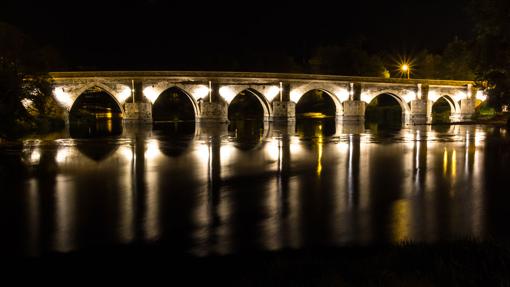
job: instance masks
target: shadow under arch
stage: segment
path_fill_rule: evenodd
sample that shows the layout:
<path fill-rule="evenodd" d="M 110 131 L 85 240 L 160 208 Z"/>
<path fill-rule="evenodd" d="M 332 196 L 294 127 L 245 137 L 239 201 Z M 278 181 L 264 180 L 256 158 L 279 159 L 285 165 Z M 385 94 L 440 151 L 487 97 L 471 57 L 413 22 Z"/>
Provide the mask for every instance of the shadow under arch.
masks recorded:
<path fill-rule="evenodd" d="M 387 128 L 400 128 L 405 120 L 406 114 L 409 114 L 409 107 L 402 98 L 392 93 L 380 93 L 367 104 L 365 114 L 365 120 L 367 125 L 372 129 L 376 129 L 380 127 Z"/>
<path fill-rule="evenodd" d="M 230 138 L 234 143 L 234 147 L 244 151 L 251 150 L 256 148 L 261 145 L 264 132 L 267 128 L 265 123 L 271 115 L 270 105 L 263 95 L 254 89 L 248 88 L 237 94 L 230 102 L 228 106 L 228 117 L 230 122 L 228 128 Z"/>
<path fill-rule="evenodd" d="M 110 93 L 103 88 L 97 85 L 94 85 L 83 91 L 76 99 L 70 109 L 69 116 L 70 121 L 88 121 L 100 119 L 117 118 L 122 118 L 123 110 L 116 98 Z"/>
<path fill-rule="evenodd" d="M 76 147 L 79 152 L 88 158 L 96 162 L 100 162 L 107 159 L 114 154 L 119 147 L 119 144 L 115 140 L 103 138 L 101 139 L 87 140 L 81 139 L 76 141 Z"/>
<path fill-rule="evenodd" d="M 195 138 L 196 132 L 196 126 L 195 122 L 173 122 L 171 123 L 159 123 L 154 125 L 153 133 L 153 137 L 158 141 L 158 145 L 160 152 L 169 157 L 177 157 L 183 154 L 188 150 L 192 143 Z"/>
<path fill-rule="evenodd" d="M 296 115 L 297 119 L 312 118 L 334 118 L 342 113 L 342 106 L 340 102 L 333 94 L 326 90 L 320 89 L 313 89 L 306 92 L 301 96 L 296 104 Z"/>
<path fill-rule="evenodd" d="M 114 96 L 99 86 L 91 86 L 83 91 L 74 102 L 69 113 L 69 130 L 71 138 L 95 138 L 117 136 L 122 135 L 122 119 L 123 109 L 117 101 Z"/>
<path fill-rule="evenodd" d="M 262 120 L 234 120 L 230 122 L 228 129 L 231 141 L 235 142 L 234 143 L 234 147 L 244 151 L 255 149 L 256 147 L 261 145 L 263 139 L 265 134 L 266 128 Z"/>
<path fill-rule="evenodd" d="M 252 88 L 248 88 L 238 93 L 228 104 L 228 118 L 230 121 L 247 120 L 261 120 L 266 121 L 272 116 L 270 103 L 267 100 L 262 94 Z"/>
<path fill-rule="evenodd" d="M 325 118 L 321 119 L 316 119 L 298 120 L 296 124 L 296 132 L 299 138 L 304 140 L 308 140 L 320 138 L 325 138 L 334 136 L 336 133 L 336 121 L 331 118 Z"/>
<path fill-rule="evenodd" d="M 176 86 L 172 86 L 164 90 L 157 98 L 152 107 L 153 122 L 194 122 L 198 118 L 199 112 L 198 104 L 191 95 L 182 89 Z"/>
<path fill-rule="evenodd" d="M 451 116 L 457 113 L 460 109 L 456 103 L 451 96 L 447 95 L 443 95 L 436 100 L 432 105 L 432 117 L 433 123 L 447 123 L 451 121 Z"/>

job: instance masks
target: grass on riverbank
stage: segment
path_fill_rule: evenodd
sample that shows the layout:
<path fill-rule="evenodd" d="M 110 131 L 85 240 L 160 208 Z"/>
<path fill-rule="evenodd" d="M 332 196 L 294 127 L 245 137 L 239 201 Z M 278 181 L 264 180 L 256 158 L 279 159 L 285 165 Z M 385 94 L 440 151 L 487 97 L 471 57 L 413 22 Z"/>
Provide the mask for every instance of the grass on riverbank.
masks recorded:
<path fill-rule="evenodd" d="M 40 259 L 24 260 L 18 269 L 40 272 L 40 275 L 54 283 L 65 283 L 67 275 L 74 280 L 91 280 L 96 283 L 96 278 L 104 278 L 97 282 L 111 281 L 116 283 L 141 281 L 147 284 L 159 282 L 182 285 L 195 285 L 210 284 L 224 286 L 381 286 L 510 286 L 510 249 L 506 246 L 492 241 L 460 240 L 452 242 L 429 244 L 407 242 L 397 245 L 387 245 L 363 247 L 357 246 L 334 248 L 312 248 L 300 250 L 286 250 L 271 252 L 244 252 L 234 255 L 221 256 L 217 255 L 199 258 L 170 251 L 163 246 L 130 246 L 87 250 L 64 255 L 54 255 Z"/>

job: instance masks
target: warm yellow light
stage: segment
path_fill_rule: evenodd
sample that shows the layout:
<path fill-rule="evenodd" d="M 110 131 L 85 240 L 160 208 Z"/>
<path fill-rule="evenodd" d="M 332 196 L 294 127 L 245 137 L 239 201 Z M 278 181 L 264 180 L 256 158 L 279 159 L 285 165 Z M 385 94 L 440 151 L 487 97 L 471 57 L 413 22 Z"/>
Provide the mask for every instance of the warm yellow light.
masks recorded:
<path fill-rule="evenodd" d="M 145 158 L 151 160 L 157 158 L 161 153 L 159 147 L 158 142 L 154 140 L 150 140 L 152 141 L 147 142 L 147 144 L 145 152 Z"/>
<path fill-rule="evenodd" d="M 228 86 L 223 86 L 219 89 L 219 93 L 222 98 L 229 104 L 235 98 L 236 94 L 234 90 Z"/>
<path fill-rule="evenodd" d="M 132 90 L 128 87 L 126 85 L 118 95 L 118 99 L 120 103 L 122 103 L 126 101 L 126 99 L 128 99 L 132 94 Z"/>
<path fill-rule="evenodd" d="M 149 87 L 144 88 L 143 93 L 146 98 L 152 103 L 154 103 L 157 99 L 159 96 L 159 91 L 158 91 L 154 88 L 151 86 L 147 86 Z"/>
<path fill-rule="evenodd" d="M 290 100 L 295 103 L 298 103 L 301 97 L 302 97 L 302 93 L 301 93 L 297 90 L 292 90 L 290 93 Z"/>
<path fill-rule="evenodd" d="M 409 70 L 409 66 L 407 64 L 403 64 L 401 67 L 402 71 L 407 72 Z"/>
<path fill-rule="evenodd" d="M 476 95 L 476 99 L 477 99 L 483 102 L 484 101 L 487 99 L 486 93 L 485 95 L 483 91 L 477 91 Z"/>
<path fill-rule="evenodd" d="M 56 89 L 55 87 L 54 93 L 56 100 L 65 107 L 68 108 L 70 108 L 71 107 L 73 103 L 73 99 L 71 97 L 68 93 L 64 92 L 64 89 L 61 87 L 57 87 Z"/>
<path fill-rule="evenodd" d="M 197 100 L 205 97 L 209 95 L 210 90 L 209 89 L 206 85 L 199 85 L 194 89 L 194 93 L 193 94 L 195 98 Z"/>
<path fill-rule="evenodd" d="M 341 103 L 349 99 L 350 94 L 348 90 L 343 88 L 341 88 L 336 91 L 335 90 L 335 94 Z"/>
<path fill-rule="evenodd" d="M 66 161 L 70 154 L 70 149 L 67 147 L 59 147 L 56 155 L 55 159 L 57 163 L 63 163 Z"/>
<path fill-rule="evenodd" d="M 448 154 L 447 149 L 445 146 L 443 157 L 443 174 L 445 177 L 447 173 L 448 161 Z"/>
<path fill-rule="evenodd" d="M 280 94 L 280 88 L 276 86 L 272 86 L 267 90 L 266 95 L 267 100 L 271 102 L 276 96 Z"/>

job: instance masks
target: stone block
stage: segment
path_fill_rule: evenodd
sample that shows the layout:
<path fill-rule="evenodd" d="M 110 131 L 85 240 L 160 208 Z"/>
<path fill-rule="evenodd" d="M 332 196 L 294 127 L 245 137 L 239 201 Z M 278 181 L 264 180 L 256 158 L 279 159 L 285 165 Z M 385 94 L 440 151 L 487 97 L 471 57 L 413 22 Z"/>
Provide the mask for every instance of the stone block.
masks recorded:
<path fill-rule="evenodd" d="M 201 122 L 228 122 L 228 118 L 227 115 L 228 111 L 226 103 L 222 102 L 210 102 L 204 101 L 201 105 L 201 114 L 199 120 Z"/>
<path fill-rule="evenodd" d="M 125 103 L 125 106 L 124 119 L 126 121 L 151 122 L 152 122 L 152 104 L 150 103 L 144 103 L 137 102 L 133 103 Z"/>
<path fill-rule="evenodd" d="M 282 102 L 278 101 L 274 101 L 273 104 L 273 113 L 272 118 L 273 120 L 277 120 L 294 121 L 295 119 L 295 103 L 290 101 L 284 101 Z"/>
<path fill-rule="evenodd" d="M 342 120 L 345 121 L 364 121 L 366 105 L 366 103 L 362 101 L 352 100 L 348 100 L 343 103 L 344 111 L 344 112 Z"/>

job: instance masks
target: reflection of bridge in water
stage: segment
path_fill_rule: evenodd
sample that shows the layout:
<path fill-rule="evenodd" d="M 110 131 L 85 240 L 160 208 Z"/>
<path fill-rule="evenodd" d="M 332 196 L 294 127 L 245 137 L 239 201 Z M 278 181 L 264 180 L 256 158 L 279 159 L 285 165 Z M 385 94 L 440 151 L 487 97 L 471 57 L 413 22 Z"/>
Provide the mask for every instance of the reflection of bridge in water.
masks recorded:
<path fill-rule="evenodd" d="M 318 125 L 309 132 L 302 132 L 293 124 L 267 124 L 255 145 L 248 149 L 236 146 L 236 133 L 225 124 L 197 124 L 191 132 L 188 128 L 181 139 L 172 131 L 170 135 L 147 128 L 126 125 L 120 138 L 108 140 L 117 147 L 100 157 L 91 156 L 82 149 L 95 149 L 94 143 L 86 148 L 87 140 L 66 140 L 55 142 L 54 160 L 59 170 L 55 180 L 55 219 L 54 248 L 61 251 L 72 250 L 80 245 L 76 237 L 80 230 L 78 212 L 88 214 L 87 209 L 114 215 L 101 225 L 117 227 L 112 230 L 119 242 L 129 242 L 136 239 L 155 240 L 175 235 L 168 227 L 169 221 L 185 220 L 177 225 L 193 226 L 193 249 L 200 254 L 213 251 L 226 253 L 238 248 L 236 238 L 257 234 L 263 248 L 299 247 L 314 239 L 303 233 L 303 228 L 319 228 L 306 222 L 321 222 L 322 228 L 315 230 L 333 243 L 350 242 L 369 242 L 383 238 L 394 240 L 413 239 L 434 242 L 453 231 L 474 235 L 483 233 L 483 150 L 485 131 L 475 126 L 450 126 L 447 131 L 437 130 L 435 126 L 415 126 L 380 136 L 359 124 L 335 123 L 334 133 L 325 137 Z M 26 142 L 25 163 L 35 167 L 47 154 L 36 142 Z M 261 221 L 246 234 L 232 223 L 251 213 L 258 215 Z M 109 200 L 117 201 L 114 210 L 103 210 L 99 201 L 105 184 L 111 187 Z M 96 178 L 92 183 L 79 179 L 88 175 Z M 37 230 L 35 221 L 28 226 Z M 436 201 L 445 202 L 441 207 Z"/>

